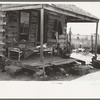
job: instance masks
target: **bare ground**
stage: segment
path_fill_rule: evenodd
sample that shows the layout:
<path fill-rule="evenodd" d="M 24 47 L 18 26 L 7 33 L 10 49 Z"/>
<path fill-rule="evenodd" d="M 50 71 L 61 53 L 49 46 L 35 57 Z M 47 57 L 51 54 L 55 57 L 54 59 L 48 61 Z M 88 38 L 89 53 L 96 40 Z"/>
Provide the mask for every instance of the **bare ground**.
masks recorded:
<path fill-rule="evenodd" d="M 0 81 L 70 81 L 75 79 L 81 77 L 81 75 L 74 75 L 68 74 L 67 76 L 65 75 L 60 74 L 49 76 L 43 77 L 45 76 L 38 76 L 40 77 L 36 76 L 34 78 L 32 73 L 25 72 L 21 73 L 19 73 L 17 74 L 13 76 L 13 77 L 6 72 L 1 72 L 1 68 L 0 70 Z M 92 69 L 91 68 L 90 73 L 94 73 L 95 72 L 100 71 L 100 69 Z"/>

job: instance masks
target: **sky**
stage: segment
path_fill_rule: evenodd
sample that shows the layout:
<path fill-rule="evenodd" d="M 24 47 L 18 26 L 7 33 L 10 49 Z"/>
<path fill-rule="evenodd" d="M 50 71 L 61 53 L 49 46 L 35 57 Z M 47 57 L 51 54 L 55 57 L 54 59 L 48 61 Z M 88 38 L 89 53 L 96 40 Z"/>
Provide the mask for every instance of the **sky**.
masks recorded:
<path fill-rule="evenodd" d="M 89 35 L 96 33 L 96 24 L 94 23 L 68 23 L 68 31 L 69 33 L 69 29 L 71 26 L 72 34 L 76 34 Z M 68 2 L 65 4 L 73 4 L 77 6 L 90 13 L 93 15 L 94 15 L 99 18 L 100 18 L 100 2 Z M 98 29 L 98 33 L 100 36 L 100 23 L 99 21 Z"/>

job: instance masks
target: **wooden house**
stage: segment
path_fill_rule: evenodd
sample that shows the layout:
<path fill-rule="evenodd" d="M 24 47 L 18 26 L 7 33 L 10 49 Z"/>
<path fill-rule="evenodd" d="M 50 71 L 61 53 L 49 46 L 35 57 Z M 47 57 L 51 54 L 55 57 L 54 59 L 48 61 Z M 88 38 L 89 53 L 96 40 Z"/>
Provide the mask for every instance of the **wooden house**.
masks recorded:
<path fill-rule="evenodd" d="M 53 47 L 56 43 L 57 42 L 55 32 L 58 32 L 58 41 L 61 47 L 63 48 L 66 44 L 68 41 L 67 23 L 72 22 L 91 22 L 96 23 L 96 38 L 95 43 L 97 44 L 97 35 L 99 18 L 98 18 L 91 14 L 79 8 L 74 5 L 58 4 L 6 4 L 2 5 L 2 11 L 4 11 L 6 15 L 6 22 L 5 33 L 5 37 L 7 34 L 9 38 L 8 40 L 10 45 L 13 45 L 14 42 L 17 41 L 18 45 L 22 46 L 23 48 L 27 50 L 31 48 L 32 49 L 34 53 L 35 47 L 36 47 L 40 45 L 40 59 L 43 63 L 43 49 L 44 51 L 43 45 L 46 44 L 47 44 L 48 49 L 49 48 Z M 95 46 L 96 48 L 95 52 L 95 56 L 97 56 L 96 54 L 97 50 L 97 46 L 96 44 Z M 30 53 L 31 54 L 29 51 L 28 54 Z M 23 45 L 24 43 L 24 47 Z"/>

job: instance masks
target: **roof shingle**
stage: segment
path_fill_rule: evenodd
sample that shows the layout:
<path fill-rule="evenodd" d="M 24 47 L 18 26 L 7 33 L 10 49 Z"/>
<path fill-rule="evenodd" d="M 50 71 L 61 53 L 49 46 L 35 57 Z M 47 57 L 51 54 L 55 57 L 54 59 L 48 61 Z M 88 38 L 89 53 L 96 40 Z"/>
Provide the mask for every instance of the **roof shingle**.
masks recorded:
<path fill-rule="evenodd" d="M 99 18 L 95 16 L 84 10 L 74 5 L 70 4 L 52 4 L 53 6 L 58 8 L 72 12 L 78 14 L 89 17 L 96 19 L 100 19 Z"/>

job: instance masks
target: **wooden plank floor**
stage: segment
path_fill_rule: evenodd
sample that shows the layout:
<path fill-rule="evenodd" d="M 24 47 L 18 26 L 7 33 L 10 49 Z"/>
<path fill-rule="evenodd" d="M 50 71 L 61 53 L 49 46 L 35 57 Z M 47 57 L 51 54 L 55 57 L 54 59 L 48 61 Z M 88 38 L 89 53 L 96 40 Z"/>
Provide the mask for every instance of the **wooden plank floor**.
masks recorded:
<path fill-rule="evenodd" d="M 25 68 L 34 70 L 34 68 L 39 68 L 52 66 L 55 65 L 53 66 L 57 66 L 65 64 L 69 64 L 74 62 L 77 60 L 70 58 L 66 59 L 59 57 L 55 56 L 51 57 L 50 55 L 46 55 L 44 58 L 44 62 L 42 63 L 41 64 L 39 55 L 34 55 L 32 56 L 27 59 L 22 60 L 21 63 L 26 65 L 28 66 L 22 66 Z"/>

